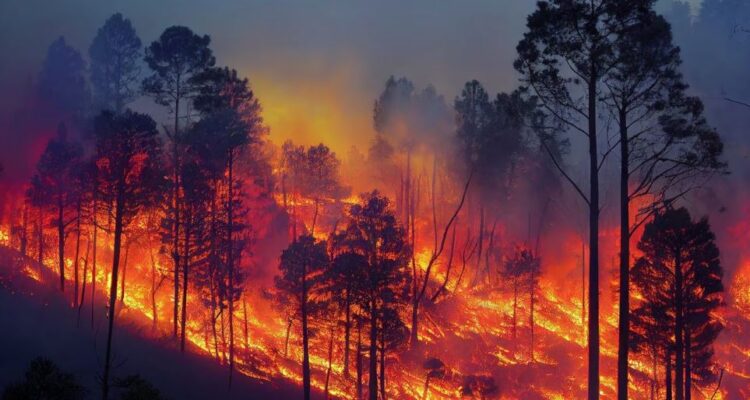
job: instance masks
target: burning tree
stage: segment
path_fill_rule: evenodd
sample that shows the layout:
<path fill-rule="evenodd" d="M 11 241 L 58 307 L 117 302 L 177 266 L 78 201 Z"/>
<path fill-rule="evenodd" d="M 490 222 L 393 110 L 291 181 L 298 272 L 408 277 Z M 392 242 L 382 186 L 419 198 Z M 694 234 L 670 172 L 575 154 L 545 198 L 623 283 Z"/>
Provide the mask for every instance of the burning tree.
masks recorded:
<path fill-rule="evenodd" d="M 308 342 L 309 338 L 308 321 L 312 301 L 311 294 L 315 292 L 320 283 L 323 272 L 328 266 L 329 260 L 325 242 L 317 241 L 310 235 L 303 235 L 292 243 L 287 249 L 282 252 L 280 264 L 281 276 L 276 278 L 276 287 L 289 298 L 289 302 L 293 304 L 296 316 L 301 322 L 303 349 L 303 391 L 305 400 L 310 400 L 310 372 Z"/>
<path fill-rule="evenodd" d="M 352 205 L 347 213 L 348 223 L 342 234 L 348 248 L 355 254 L 361 256 L 360 262 L 352 263 L 348 268 L 358 268 L 355 273 L 358 279 L 353 282 L 353 290 L 357 304 L 367 318 L 370 326 L 369 345 L 369 382 L 368 391 L 370 400 L 376 400 L 378 396 L 378 343 L 385 338 L 380 336 L 392 334 L 379 330 L 395 331 L 386 325 L 397 323 L 396 321 L 383 321 L 383 316 L 388 312 L 391 319 L 400 319 L 399 314 L 387 310 L 394 309 L 398 310 L 406 304 L 410 276 L 407 269 L 411 250 L 407 242 L 403 228 L 399 226 L 386 198 L 375 192 L 363 195 L 359 204 Z M 385 357 L 385 346 L 381 353 L 381 364 Z"/>
<path fill-rule="evenodd" d="M 617 121 L 618 139 L 616 143 L 620 149 L 620 268 L 618 368 L 618 391 L 620 399 L 627 399 L 628 363 L 630 240 L 634 232 L 656 209 L 670 204 L 705 182 L 706 178 L 725 169 L 726 165 L 719 160 L 722 153 L 722 142 L 715 130 L 709 127 L 703 115 L 703 105 L 699 99 L 687 96 L 687 87 L 680 72 L 680 50 L 673 42 L 669 23 L 652 9 L 652 3 L 634 0 L 614 3 L 610 12 L 619 32 L 619 38 L 612 48 L 616 61 L 603 80 L 608 90 L 604 103 Z M 648 199 L 635 218 L 631 220 L 630 209 L 631 201 L 640 199 Z"/>
<path fill-rule="evenodd" d="M 60 290 L 64 292 L 65 284 L 65 241 L 68 234 L 70 225 L 77 220 L 76 212 L 80 212 L 77 196 L 80 190 L 79 171 L 81 167 L 83 152 L 82 146 L 78 143 L 69 140 L 65 125 L 61 124 L 58 129 L 57 136 L 49 141 L 45 150 L 37 164 L 37 172 L 32 181 L 32 188 L 36 205 L 50 211 L 55 214 L 54 223 L 57 229 L 58 243 L 58 257 L 60 280 Z M 76 283 L 78 277 L 76 268 Z"/>
<path fill-rule="evenodd" d="M 173 336 L 176 340 L 178 332 L 179 278 L 181 251 L 178 241 L 180 237 L 182 200 L 181 192 L 182 160 L 184 156 L 184 141 L 180 126 L 180 119 L 188 116 L 179 114 L 188 109 L 189 101 L 198 93 L 199 87 L 195 78 L 214 65 L 215 60 L 209 47 L 210 39 L 207 35 L 199 36 L 186 27 L 174 26 L 165 30 L 146 50 L 145 61 L 153 73 L 142 81 L 142 90 L 153 97 L 157 104 L 168 107 L 174 118 L 173 126 L 167 133 L 171 146 L 170 206 L 168 212 L 171 218 L 172 239 L 171 250 L 173 262 L 174 282 Z"/>
<path fill-rule="evenodd" d="M 513 326 L 512 331 L 514 342 L 517 337 L 517 315 L 518 295 L 519 289 L 523 286 L 527 286 L 529 291 L 530 309 L 531 343 L 531 353 L 533 361 L 533 346 L 534 324 L 533 316 L 535 295 L 538 284 L 540 265 L 539 259 L 533 253 L 531 249 L 521 246 L 516 246 L 515 250 L 512 256 L 505 261 L 503 270 L 501 272 L 504 277 L 510 280 L 513 290 Z"/>
<path fill-rule="evenodd" d="M 95 131 L 96 157 L 98 188 L 102 201 L 112 205 L 110 209 L 114 223 L 114 241 L 109 298 L 107 346 L 104 363 L 103 384 L 103 399 L 107 399 L 109 388 L 109 378 L 111 366 L 112 340 L 114 325 L 120 255 L 123 231 L 141 211 L 155 203 L 162 185 L 161 164 L 161 145 L 155 123 L 148 115 L 127 111 L 121 115 L 115 115 L 110 112 L 104 112 L 95 119 Z"/>
<path fill-rule="evenodd" d="M 341 185 L 339 169 L 341 164 L 335 153 L 331 151 L 329 147 L 323 144 L 312 146 L 306 149 L 301 146 L 295 146 L 292 142 L 288 141 L 283 144 L 281 165 L 282 173 L 282 192 L 283 200 L 288 211 L 291 209 L 292 218 L 295 225 L 292 230 L 293 235 L 296 235 L 296 222 L 297 204 L 301 198 L 312 200 L 314 208 L 309 230 L 310 234 L 314 234 L 321 203 L 339 200 L 348 195 L 349 189 Z M 291 196 L 294 204 L 290 207 L 287 196 Z"/>
<path fill-rule="evenodd" d="M 637 259 L 632 272 L 634 285 L 643 295 L 644 299 L 634 312 L 636 316 L 631 334 L 640 350 L 646 350 L 646 345 L 653 345 L 653 351 L 664 356 L 667 391 L 671 394 L 671 371 L 674 364 L 674 391 L 676 400 L 690 399 L 694 378 L 703 384 L 713 381 L 717 375 L 712 363 L 713 343 L 722 328 L 722 324 L 713 313 L 723 303 L 721 295 L 724 289 L 721 280 L 723 274 L 714 235 L 706 218 L 694 222 L 686 209 L 668 208 L 655 216 L 653 221 L 647 224 L 638 246 L 643 255 Z"/>
<path fill-rule="evenodd" d="M 589 297 L 588 342 L 588 400 L 599 399 L 599 355 L 600 345 L 599 322 L 599 220 L 600 212 L 599 189 L 599 172 L 605 156 L 600 156 L 600 140 L 603 135 L 598 126 L 599 112 L 599 100 L 603 79 L 614 63 L 612 42 L 617 36 L 617 27 L 610 13 L 616 0 L 553 0 L 539 2 L 535 11 L 527 19 L 527 31 L 517 47 L 518 57 L 513 66 L 522 74 L 523 84 L 539 99 L 540 107 L 568 130 L 582 134 L 588 145 L 588 194 L 573 180 L 544 140 L 542 144 L 552 158 L 555 165 L 588 206 L 589 222 Z"/>
<path fill-rule="evenodd" d="M 209 251 L 208 267 L 213 273 L 220 302 L 225 299 L 228 312 L 229 342 L 229 378 L 230 386 L 234 367 L 234 305 L 241 295 L 242 279 L 238 266 L 244 252 L 248 250 L 250 226 L 245 220 L 247 209 L 243 201 L 243 179 L 236 174 L 237 163 L 246 156 L 251 145 L 258 142 L 264 130 L 260 105 L 249 85 L 248 80 L 238 77 L 237 72 L 228 68 L 210 68 L 197 75 L 195 80 L 200 86 L 194 104 L 203 117 L 195 125 L 190 135 L 191 150 L 200 157 L 200 164 L 206 171 L 213 194 L 210 198 Z"/>

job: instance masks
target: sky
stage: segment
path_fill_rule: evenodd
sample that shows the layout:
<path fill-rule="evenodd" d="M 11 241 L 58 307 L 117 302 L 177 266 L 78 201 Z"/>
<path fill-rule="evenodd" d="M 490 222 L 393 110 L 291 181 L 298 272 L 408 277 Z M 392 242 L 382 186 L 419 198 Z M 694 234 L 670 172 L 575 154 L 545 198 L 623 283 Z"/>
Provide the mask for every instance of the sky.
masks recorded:
<path fill-rule="evenodd" d="M 73 0 L 67 1 L 3 0 L 0 5 L 0 53 L 9 56 L 0 66 L 0 93 L 21 94 L 36 76 L 48 45 L 60 35 L 85 55 L 98 27 L 114 12 L 120 12 L 130 19 L 144 44 L 151 43 L 167 26 L 186 25 L 197 33 L 210 35 L 218 64 L 234 68 L 249 79 L 264 108 L 264 116 L 271 129 L 271 139 L 277 143 L 289 138 L 306 145 L 324 141 L 338 152 L 344 152 L 353 144 L 367 145 L 361 139 L 371 137 L 373 101 L 390 75 L 409 77 L 419 88 L 431 83 L 450 103 L 466 81 L 477 78 L 492 91 L 511 90 L 518 84 L 512 67 L 516 44 L 524 31 L 525 17 L 534 9 L 532 0 L 458 1 L 399 1 L 389 0 L 372 2 L 280 0 L 276 1 L 248 1 L 244 0 L 204 1 L 190 0 L 126 1 Z M 0 96 L 0 111 L 12 112 L 17 96 Z"/>

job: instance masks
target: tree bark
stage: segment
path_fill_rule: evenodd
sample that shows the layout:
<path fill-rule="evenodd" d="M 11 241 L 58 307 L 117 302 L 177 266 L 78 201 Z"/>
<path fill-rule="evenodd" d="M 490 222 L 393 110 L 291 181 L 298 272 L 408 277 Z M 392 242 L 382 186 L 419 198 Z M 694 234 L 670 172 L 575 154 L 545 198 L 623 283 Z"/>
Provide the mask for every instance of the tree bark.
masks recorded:
<path fill-rule="evenodd" d="M 73 308 L 77 307 L 78 302 L 79 286 L 79 266 L 80 248 L 81 226 L 81 202 L 79 199 L 77 203 L 76 216 L 76 241 L 75 258 L 73 263 L 74 271 L 74 285 Z"/>
<path fill-rule="evenodd" d="M 619 400 L 628 400 L 628 371 L 629 365 L 628 361 L 629 341 L 629 294 L 630 278 L 629 274 L 630 242 L 630 225 L 629 208 L 630 204 L 629 187 L 629 147 L 627 117 L 626 110 L 628 104 L 623 104 L 619 115 L 621 160 L 620 165 L 620 242 L 619 295 L 618 354 L 617 390 Z"/>
<path fill-rule="evenodd" d="M 691 394 L 692 379 L 691 375 L 692 371 L 691 361 L 691 338 L 690 331 L 686 323 L 685 326 L 684 332 L 685 350 L 685 389 L 684 396 L 685 400 L 691 400 L 692 395 Z"/>
<path fill-rule="evenodd" d="M 588 122 L 590 192 L 589 197 L 589 305 L 588 336 L 588 400 L 598 400 L 600 383 L 599 370 L 599 348 L 600 344 L 599 323 L 599 195 L 599 180 L 598 167 L 599 161 L 597 135 L 597 90 L 598 72 L 596 68 L 595 60 L 591 60 L 588 90 Z"/>
<path fill-rule="evenodd" d="M 345 309 L 345 321 L 344 344 L 344 356 L 343 365 L 344 363 L 343 373 L 345 378 L 349 378 L 350 374 L 349 372 L 350 344 L 351 313 L 351 309 L 350 298 L 349 290 L 347 288 L 345 295 L 346 302 Z"/>
<path fill-rule="evenodd" d="M 231 387 L 234 364 L 234 328 L 233 324 L 234 312 L 234 260 L 233 249 L 234 245 L 233 238 L 233 225 L 234 221 L 233 210 L 233 161 L 233 150 L 230 150 L 228 160 L 228 233 L 229 243 L 227 251 L 228 267 L 228 276 L 229 296 L 228 300 L 229 306 L 229 378 L 229 386 Z"/>
<path fill-rule="evenodd" d="M 685 351 L 683 337 L 684 328 L 683 311 L 683 275 L 680 251 L 678 248 L 675 252 L 675 302 L 676 306 L 674 336 L 675 334 L 675 352 L 676 356 L 675 367 L 675 390 L 676 400 L 684 400 L 684 390 L 685 386 L 684 375 L 684 355 Z"/>
<path fill-rule="evenodd" d="M 63 220 L 64 216 L 64 205 L 63 201 L 62 194 L 58 194 L 58 218 L 57 222 L 58 240 L 58 253 L 59 263 L 60 285 L 60 290 L 64 293 L 65 285 L 65 261 L 64 256 L 65 234 L 65 225 Z"/>
<path fill-rule="evenodd" d="M 304 400 L 310 400 L 310 371 L 309 358 L 308 335 L 307 310 L 307 281 L 306 283 L 307 266 L 303 263 L 302 284 L 302 297 L 300 306 L 301 316 L 303 347 L 303 363 L 302 367 L 303 375 L 303 395 Z"/>
<path fill-rule="evenodd" d="M 184 249 L 182 275 L 182 292 L 181 313 L 180 336 L 180 351 L 184 353 L 186 338 L 187 306 L 187 297 L 190 261 L 189 245 L 190 243 L 190 224 L 192 223 L 190 215 L 186 211 L 184 226 Z"/>
<path fill-rule="evenodd" d="M 112 267 L 112 273 L 110 287 L 107 344 L 104 365 L 104 371 L 102 381 L 103 393 L 102 400 L 108 400 L 109 382 L 109 378 L 111 363 L 112 337 L 113 335 L 117 294 L 118 275 L 120 252 L 122 231 L 123 227 L 124 195 L 124 177 L 122 177 L 123 182 L 119 183 L 118 193 L 116 203 L 113 258 Z"/>
<path fill-rule="evenodd" d="M 374 299 L 370 305 L 371 310 L 370 321 L 370 337 L 369 360 L 369 379 L 368 386 L 369 400 L 377 400 L 378 394 L 377 359 L 377 340 L 378 342 L 377 311 Z"/>

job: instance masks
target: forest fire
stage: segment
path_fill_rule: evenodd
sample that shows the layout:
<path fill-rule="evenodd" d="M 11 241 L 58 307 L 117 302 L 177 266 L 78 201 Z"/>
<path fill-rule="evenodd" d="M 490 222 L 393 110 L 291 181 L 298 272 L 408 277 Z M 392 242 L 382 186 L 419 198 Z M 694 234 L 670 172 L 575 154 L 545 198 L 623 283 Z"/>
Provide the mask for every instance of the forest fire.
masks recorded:
<path fill-rule="evenodd" d="M 31 112 L 17 117 L 13 126 L 32 136 L 33 170 L 0 174 L 8 189 L 0 197 L 0 301 L 29 297 L 47 307 L 59 299 L 78 336 L 95 338 L 93 367 L 76 367 L 95 378 L 86 388 L 61 371 L 57 391 L 79 400 L 92 392 L 104 399 L 164 400 L 159 389 L 178 398 L 197 398 L 186 381 L 172 388 L 156 368 L 125 375 L 121 333 L 176 355 L 186 370 L 199 359 L 221 371 L 227 391 L 211 398 L 247 397 L 236 386 L 267 387 L 308 399 L 617 399 L 720 400 L 750 398 L 750 207 L 750 193 L 728 175 L 738 157 L 724 116 L 690 88 L 670 22 L 651 1 L 558 0 L 536 4 L 511 56 L 517 88 L 492 94 L 478 80 L 469 80 L 448 100 L 434 87 L 391 76 L 365 111 L 369 127 L 346 132 L 352 148 L 338 148 L 343 132 L 326 131 L 347 122 L 312 120 L 309 135 L 326 140 L 297 140 L 301 133 L 280 131 L 268 118 L 299 99 L 281 99 L 282 105 L 266 103 L 251 81 L 214 54 L 212 38 L 180 25 L 168 27 L 144 46 L 129 18 L 114 13 L 96 33 L 85 58 L 61 36 L 49 46 L 29 101 Z M 7 383 L 2 399 L 18 400 L 45 385 L 33 381 L 38 370 L 57 371 L 51 360 L 34 360 L 24 381 Z"/>

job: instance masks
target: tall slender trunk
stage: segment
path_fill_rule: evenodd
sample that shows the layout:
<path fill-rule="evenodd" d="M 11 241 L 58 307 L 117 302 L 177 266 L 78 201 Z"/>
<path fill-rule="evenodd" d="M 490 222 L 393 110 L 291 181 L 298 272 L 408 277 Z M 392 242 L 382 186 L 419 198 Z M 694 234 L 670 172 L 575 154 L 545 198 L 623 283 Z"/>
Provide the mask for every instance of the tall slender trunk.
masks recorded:
<path fill-rule="evenodd" d="M 684 375 L 684 356 L 685 350 L 683 338 L 684 327 L 683 302 L 683 275 L 680 251 L 678 248 L 675 252 L 675 301 L 676 306 L 675 315 L 675 326 L 674 330 L 675 340 L 675 353 L 676 357 L 675 366 L 675 390 L 676 400 L 684 400 L 684 390 L 685 386 Z"/>
<path fill-rule="evenodd" d="M 357 356 L 356 360 L 357 368 L 357 400 L 362 400 L 362 322 L 358 320 L 357 325 Z"/>
<path fill-rule="evenodd" d="M 628 386 L 629 314 L 629 285 L 630 279 L 629 262 L 630 254 L 629 241 L 630 237 L 629 200 L 629 148 L 627 114 L 627 104 L 623 103 L 621 107 L 619 118 L 621 160 L 620 165 L 620 233 L 619 308 L 618 345 L 618 357 L 617 390 L 619 400 L 628 400 Z"/>
<path fill-rule="evenodd" d="M 96 214 L 96 198 L 94 198 L 92 215 L 93 213 L 93 231 L 92 264 L 92 276 L 91 283 L 92 281 L 91 300 L 91 328 L 94 329 L 95 313 L 95 300 L 96 290 L 97 268 L 97 236 L 98 230 Z"/>
<path fill-rule="evenodd" d="M 348 287 L 345 294 L 345 316 L 344 349 L 344 358 L 343 362 L 344 364 L 343 373 L 345 378 L 349 378 L 350 374 L 349 372 L 350 344 L 351 315 L 351 311 L 350 296 Z"/>
<path fill-rule="evenodd" d="M 582 337 L 586 336 L 586 278 L 586 267 L 585 246 L 585 242 L 582 235 L 581 250 L 581 281 L 582 285 L 581 300 L 581 319 Z"/>
<path fill-rule="evenodd" d="M 369 400 L 377 400 L 378 395 L 377 360 L 377 340 L 378 342 L 377 311 L 374 299 L 370 304 L 371 310 L 370 321 L 369 366 L 369 379 L 368 386 Z"/>
<path fill-rule="evenodd" d="M 518 277 L 514 276 L 513 281 L 513 295 L 514 293 L 513 302 L 512 327 L 512 335 L 514 342 L 514 346 L 516 345 L 517 333 L 517 315 L 518 293 Z"/>
<path fill-rule="evenodd" d="M 65 285 L 65 261 L 64 257 L 65 235 L 65 225 L 63 220 L 64 216 L 64 206 L 62 194 L 58 194 L 58 218 L 57 222 L 58 240 L 58 255 L 59 263 L 60 285 L 60 290 L 64 293 Z"/>
<path fill-rule="evenodd" d="M 43 266 L 44 243 L 43 222 L 43 211 L 40 205 L 38 208 L 37 234 L 37 244 L 38 248 L 37 255 L 37 261 L 40 268 Z"/>
<path fill-rule="evenodd" d="M 115 311 L 117 296 L 117 289 L 121 239 L 123 226 L 124 196 L 124 176 L 118 184 L 118 192 L 116 202 L 114 240 L 112 271 L 110 286 L 107 344 L 104 365 L 104 371 L 102 381 L 103 394 L 102 399 L 108 400 L 109 384 L 109 379 L 111 363 L 112 338 L 114 329 Z"/>
<path fill-rule="evenodd" d="M 380 361 L 379 365 L 380 369 L 380 382 L 379 380 L 380 388 L 380 392 L 381 400 L 386 400 L 385 381 L 385 354 L 386 350 L 385 345 L 385 330 L 381 328 L 380 335 L 380 342 L 381 340 L 380 348 Z"/>
<path fill-rule="evenodd" d="M 287 357 L 288 355 L 288 349 L 290 334 L 291 329 L 293 322 L 293 318 L 289 316 L 286 331 L 285 339 L 284 356 Z"/>
<path fill-rule="evenodd" d="M 686 324 L 684 331 L 685 351 L 685 357 L 684 361 L 685 365 L 685 389 L 684 396 L 685 400 L 691 400 L 692 395 L 691 394 L 692 379 L 691 375 L 692 371 L 691 348 L 691 337 L 689 329 Z"/>
<path fill-rule="evenodd" d="M 179 246 L 180 224 L 180 178 L 179 135 L 179 112 L 180 98 L 177 96 L 175 103 L 173 141 L 173 151 L 174 165 L 173 172 L 172 205 L 174 213 L 174 220 L 172 226 L 172 233 L 173 237 L 172 246 L 172 254 L 174 271 L 173 290 L 174 288 L 173 307 L 173 338 L 177 339 L 178 329 L 179 295 L 179 279 L 180 261 Z"/>
<path fill-rule="evenodd" d="M 234 329 L 233 325 L 234 309 L 234 260 L 233 249 L 234 245 L 233 238 L 233 216 L 233 183 L 234 185 L 233 176 L 233 150 L 229 150 L 228 169 L 228 243 L 227 261 L 228 267 L 228 290 L 229 296 L 228 300 L 229 306 L 229 378 L 229 385 L 231 388 L 233 369 L 234 371 Z"/>
<path fill-rule="evenodd" d="M 88 269 L 89 251 L 91 246 L 91 242 L 87 240 L 86 253 L 84 261 L 83 273 L 83 277 L 80 302 L 78 303 L 77 318 L 77 328 L 80 324 L 80 320 L 82 308 L 84 304 L 85 300 L 86 287 L 87 281 L 86 277 L 87 275 Z"/>
<path fill-rule="evenodd" d="M 249 338 L 248 319 L 247 302 L 245 296 L 243 292 L 242 300 L 243 312 L 244 344 L 245 352 L 249 351 Z"/>
<path fill-rule="evenodd" d="M 187 308 L 187 301 L 188 281 L 190 265 L 190 253 L 189 249 L 191 232 L 190 227 L 192 222 L 192 216 L 186 211 L 184 222 L 184 242 L 183 244 L 184 248 L 182 274 L 182 290 L 181 313 L 180 336 L 180 351 L 184 353 L 186 338 Z"/>
<path fill-rule="evenodd" d="M 329 386 L 332 369 L 333 347 L 334 334 L 335 330 L 333 325 L 330 330 L 329 340 L 328 347 L 328 362 L 325 381 L 324 390 L 325 399 L 328 400 L 329 398 Z"/>
<path fill-rule="evenodd" d="M 22 230 L 20 236 L 20 251 L 24 256 L 28 256 L 27 251 L 27 246 L 28 240 L 27 236 L 28 228 L 28 206 L 25 202 L 22 213 Z"/>
<path fill-rule="evenodd" d="M 130 244 L 126 238 L 125 243 L 126 241 L 125 248 L 125 252 L 123 261 L 121 269 L 122 269 L 122 278 L 120 281 L 121 288 L 120 291 L 120 303 L 124 308 L 125 287 L 126 279 L 126 275 L 128 263 Z"/>
<path fill-rule="evenodd" d="M 75 258 L 73 263 L 74 271 L 74 285 L 73 308 L 77 307 L 78 302 L 79 284 L 79 267 L 81 228 L 81 202 L 79 199 L 77 203 L 76 214 L 76 239 Z"/>
<path fill-rule="evenodd" d="M 535 271 L 535 267 L 533 264 L 530 273 L 530 325 L 530 351 L 531 361 L 534 362 L 535 360 L 534 348 L 535 340 L 535 333 L 534 329 L 535 325 L 534 320 L 535 296 L 536 292 Z"/>
<path fill-rule="evenodd" d="M 156 301 L 156 276 L 157 272 L 155 258 L 153 252 L 153 246 L 149 246 L 149 253 L 151 264 L 151 296 L 150 296 L 152 312 L 152 332 L 156 333 L 158 325 L 158 311 Z"/>
<path fill-rule="evenodd" d="M 300 306 L 301 310 L 302 337 L 303 341 L 303 362 L 302 366 L 303 378 L 303 396 L 304 400 L 310 400 L 310 370 L 309 359 L 308 336 L 307 305 L 307 298 L 308 292 L 306 277 L 307 279 L 307 267 L 303 262 L 302 283 L 302 297 Z"/>
<path fill-rule="evenodd" d="M 600 376 L 599 378 L 599 348 L 600 344 L 599 323 L 599 190 L 599 179 L 598 166 L 599 162 L 597 136 L 597 89 L 598 73 L 594 60 L 591 61 L 588 90 L 588 122 L 590 191 L 589 192 L 589 300 L 588 341 L 588 400 L 599 400 Z"/>
<path fill-rule="evenodd" d="M 320 201 L 317 197 L 314 200 L 314 211 L 311 228 L 310 235 L 314 235 L 315 228 L 318 216 L 319 210 L 319 205 Z"/>

